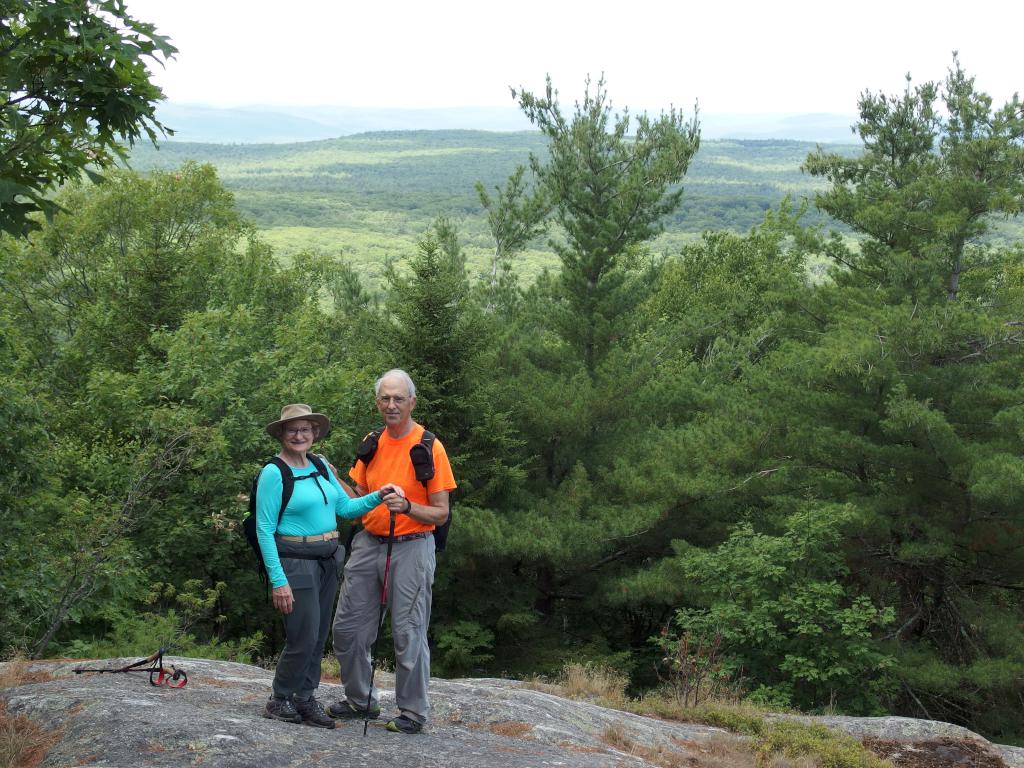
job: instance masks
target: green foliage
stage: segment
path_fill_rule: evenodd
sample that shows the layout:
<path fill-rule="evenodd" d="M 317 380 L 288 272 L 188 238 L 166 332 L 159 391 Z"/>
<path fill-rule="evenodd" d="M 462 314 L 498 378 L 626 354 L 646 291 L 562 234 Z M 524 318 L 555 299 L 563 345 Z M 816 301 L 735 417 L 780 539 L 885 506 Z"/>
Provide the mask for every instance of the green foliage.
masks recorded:
<path fill-rule="evenodd" d="M 824 290 L 828 319 L 820 325 L 818 395 L 799 400 L 821 426 L 841 415 L 856 429 L 844 428 L 846 450 L 831 442 L 830 465 L 846 467 L 846 479 L 828 483 L 833 495 L 844 485 L 853 490 L 866 516 L 864 549 L 854 562 L 878 579 L 869 588 L 897 609 L 895 638 L 915 662 L 900 673 L 906 706 L 935 717 L 993 728 L 974 712 L 999 710 L 972 697 L 1006 696 L 988 683 L 979 688 L 961 684 L 977 669 L 1013 669 L 1017 660 L 990 606 L 1003 605 L 1024 571 L 1017 555 L 1022 528 L 1017 504 L 1021 496 L 1018 432 L 1014 428 L 1021 351 L 1015 329 L 1022 307 L 1003 279 L 1018 257 L 983 240 L 994 215 L 1018 213 L 1024 200 L 1024 175 L 1021 171 L 1021 106 L 1016 98 L 997 111 L 955 60 L 945 84 L 910 87 L 900 99 L 866 94 L 861 102 L 864 155 L 854 163 L 818 154 L 808 158 L 808 167 L 834 183 L 818 203 L 868 237 L 857 254 L 830 249 L 849 269 L 835 272 L 836 288 Z M 806 429 L 802 442 L 812 445 L 815 431 Z M 944 669 L 942 674 L 917 674 L 926 669 Z M 814 461 L 805 449 L 792 455 Z"/>
<path fill-rule="evenodd" d="M 209 301 L 237 302 L 250 283 L 244 270 L 234 274 L 227 268 L 238 260 L 236 249 L 245 232 L 232 206 L 231 196 L 219 183 L 212 167 L 188 164 L 176 173 L 156 173 L 147 178 L 117 171 L 102 188 L 72 187 L 56 199 L 69 212 L 58 214 L 55 224 L 26 242 L 6 241 L 4 290 L 23 306 L 23 333 L 33 341 L 38 364 L 50 367 L 57 377 L 52 386 L 72 386 L 97 364 L 118 372 L 133 371 L 141 354 L 159 354 L 149 339 L 154 329 L 176 327 L 189 310 L 204 308 Z"/>
<path fill-rule="evenodd" d="M 674 109 L 654 120 L 642 113 L 636 120 L 635 133 L 629 135 L 631 121 L 627 110 L 613 118 L 602 78 L 591 95 L 589 78 L 582 102 L 578 102 L 571 121 L 562 114 L 557 94 L 548 78 L 544 96 L 512 91 L 525 114 L 549 140 L 545 162 L 533 155 L 530 165 L 553 205 L 555 218 L 565 235 L 566 243 L 551 242 L 561 262 L 559 277 L 566 305 L 559 314 L 561 333 L 576 348 L 590 371 L 604 358 L 620 314 L 633 303 L 638 290 L 629 275 L 631 249 L 662 231 L 664 218 L 678 208 L 683 193 L 679 183 L 699 145 L 699 129 L 696 117 L 688 123 Z"/>
<path fill-rule="evenodd" d="M 683 608 L 674 619 L 680 631 L 708 641 L 720 634 L 725 654 L 731 658 L 734 675 L 741 671 L 761 686 L 752 700 L 805 708 L 825 707 L 836 697 L 850 710 L 877 711 L 894 661 L 875 646 L 874 635 L 893 620 L 893 610 L 876 608 L 867 596 L 857 595 L 840 583 L 846 571 L 840 546 L 844 534 L 856 524 L 854 509 L 825 505 L 807 505 L 787 517 L 780 535 L 757 534 L 749 523 L 740 524 L 723 544 L 711 551 L 680 546 L 680 568 L 684 577 L 696 583 L 706 608 Z"/>
<path fill-rule="evenodd" d="M 708 702 L 739 701 L 743 692 L 741 673 L 730 660 L 721 657 L 723 638 L 721 631 L 709 636 L 697 635 L 685 630 L 677 634 L 670 634 L 667 628 L 654 641 L 663 654 L 658 675 L 661 683 L 658 689 L 660 695 L 673 699 L 684 707 L 700 706 Z"/>
<path fill-rule="evenodd" d="M 0 320 L 12 343 L 6 350 L 13 381 L 32 382 L 39 416 L 23 410 L 12 428 L 22 450 L 36 445 L 33 482 L 21 485 L 12 523 L 17 544 L 8 548 L 11 606 L 25 618 L 4 623 L 23 628 L 11 642 L 40 654 L 77 636 L 102 635 L 141 599 L 145 582 L 199 578 L 211 585 L 241 576 L 241 545 L 230 531 L 244 472 L 241 461 L 223 468 L 225 433 L 240 432 L 230 418 L 244 410 L 243 456 L 252 461 L 264 448 L 252 445 L 265 406 L 256 418 L 224 383 L 201 380 L 196 347 L 174 360 L 172 339 L 207 311 L 215 318 L 246 298 L 257 300 L 262 321 L 305 292 L 313 302 L 318 290 L 304 274 L 292 282 L 282 278 L 268 251 L 246 235 L 212 169 L 188 165 L 176 172 L 143 178 L 121 172 L 103 187 L 70 189 L 65 194 L 66 210 L 27 241 L 3 240 L 3 291 L 9 299 Z M 244 622 L 259 602 L 253 576 L 240 601 L 227 610 L 229 625 L 221 628 L 206 620 L 200 628 L 207 639 L 222 631 L 236 638 L 253 632 Z M 252 354 L 254 338 L 241 339 L 232 327 L 202 350 L 210 355 L 231 343 L 240 363 Z M 200 386 L 198 401 L 184 381 Z M 181 382 L 179 399 L 167 384 Z M 237 369 L 214 368 L 217 375 Z"/>
<path fill-rule="evenodd" d="M 488 229 L 494 242 L 494 255 L 492 260 L 489 287 L 495 291 L 499 286 L 499 281 L 509 282 L 512 272 L 511 258 L 546 229 L 546 218 L 549 212 L 549 206 L 543 188 L 535 188 L 527 193 L 524 178 L 527 166 L 519 165 L 509 177 L 504 188 L 495 186 L 495 197 L 491 197 L 481 182 L 477 181 L 476 188 L 481 205 L 486 213 Z"/>
<path fill-rule="evenodd" d="M 165 129 L 155 118 L 155 104 L 164 97 L 160 88 L 151 83 L 147 63 L 162 63 L 177 51 L 166 38 L 157 34 L 153 26 L 130 17 L 123 3 L 112 0 L 6 0 L 0 4 L 0 48 L 3 52 L 0 79 L 0 231 L 23 234 L 39 226 L 31 214 L 42 210 L 50 218 L 60 206 L 46 196 L 57 184 L 76 179 L 84 171 L 95 179 L 101 178 L 91 169 L 108 167 L 125 154 L 121 141 L 132 145 L 145 134 L 153 142 Z"/>
<path fill-rule="evenodd" d="M 493 659 L 493 654 L 487 651 L 494 646 L 494 633 L 472 621 L 459 621 L 446 626 L 437 635 L 436 645 L 438 650 L 436 659 L 440 668 L 449 676 L 463 675 L 486 664 Z"/>
<path fill-rule="evenodd" d="M 0 589 L 6 595 L 0 610 L 0 648 L 26 650 L 39 629 L 41 612 L 46 610 L 57 575 L 39 566 L 38 553 L 46 550 L 49 537 L 46 530 L 37 530 L 35 521 L 52 519 L 66 503 L 60 497 L 57 478 L 52 476 L 47 456 L 37 451 L 24 451 L 25 443 L 45 446 L 48 440 L 44 402 L 32 396 L 29 384 L 5 373 L 0 376 L 0 508 L 5 512 L 0 517 L 0 533 L 7 543 L 0 551 Z M 10 357 L 5 354 L 3 358 L 6 364 Z"/>
<path fill-rule="evenodd" d="M 719 704 L 709 703 L 686 710 L 686 716 L 692 721 L 723 728 L 738 733 L 751 736 L 760 736 L 766 730 L 767 725 L 763 717 L 763 711 L 747 705 L 739 706 L 723 706 Z"/>
<path fill-rule="evenodd" d="M 991 97 L 977 90 L 955 56 L 953 66 L 942 86 L 931 82 L 912 88 L 909 76 L 905 93 L 899 98 L 865 92 L 860 101 L 860 121 L 856 127 L 865 149 L 858 158 L 846 158 L 820 149 L 809 156 L 804 168 L 831 181 L 831 189 L 816 196 L 818 206 L 869 238 L 855 268 L 875 280 L 921 296 L 944 289 L 951 300 L 957 298 L 963 274 L 985 262 L 988 253 L 977 239 L 989 230 L 992 214 L 1016 215 L 1024 209 L 1024 108 L 1017 94 L 999 110 L 993 110 Z M 943 110 L 935 105 L 941 96 Z"/>
<path fill-rule="evenodd" d="M 473 300 L 455 227 L 441 218 L 420 242 L 419 253 L 410 260 L 408 278 L 391 273 L 389 307 L 393 323 L 379 336 L 380 354 L 389 366 L 406 368 L 416 382 L 418 402 L 416 417 L 442 438 L 460 485 L 459 497 L 470 503 L 485 503 L 513 492 L 523 477 L 514 454 L 520 444 L 507 412 L 499 408 L 498 381 L 488 381 L 486 370 L 495 329 Z"/>
<path fill-rule="evenodd" d="M 708 702 L 693 706 L 683 704 L 673 696 L 662 696 L 660 690 L 639 699 L 627 702 L 624 708 L 638 714 L 648 715 L 652 714 L 662 718 L 709 725 L 747 736 L 761 736 L 770 726 L 765 719 L 768 709 L 745 702 L 736 703 Z"/>
<path fill-rule="evenodd" d="M 138 611 L 116 610 L 109 615 L 110 627 L 105 637 L 88 641 L 80 638 L 73 641 L 61 651 L 69 656 L 100 657 L 133 655 L 148 656 L 157 648 L 166 648 L 172 655 L 236 661 L 251 664 L 263 640 L 262 633 L 256 632 L 252 636 L 223 641 L 216 637 L 200 643 L 189 630 L 199 619 L 210 619 L 227 586 L 222 582 L 211 588 L 204 589 L 198 579 L 185 582 L 180 592 L 171 585 L 155 584 L 146 599 L 149 604 L 164 603 L 158 611 Z M 168 607 L 168 603 L 178 607 Z"/>
<path fill-rule="evenodd" d="M 759 760 L 766 765 L 770 765 L 774 755 L 780 754 L 788 758 L 810 757 L 823 768 L 887 768 L 890 764 L 869 752 L 859 741 L 848 735 L 836 733 L 823 726 L 803 723 L 795 720 L 780 719 L 773 722 L 759 740 L 757 748 Z"/>
<path fill-rule="evenodd" d="M 654 232 L 679 220 L 675 182 L 697 137 L 670 115 L 633 138 L 607 110 L 602 87 L 570 118 L 562 118 L 552 97 L 529 101 L 553 135 L 532 138 L 539 187 L 526 191 L 522 137 L 489 137 L 486 208 L 509 215 L 502 225 L 473 219 L 472 184 L 451 195 L 451 216 L 382 214 L 380 202 L 415 161 L 434 171 L 467 148 L 463 134 L 352 137 L 311 147 L 322 170 L 305 176 L 291 148 L 268 148 L 277 165 L 257 174 L 253 148 L 227 148 L 242 209 L 288 178 L 330 195 L 311 221 L 349 204 L 332 193 L 348 178 L 376 191 L 353 216 L 395 232 L 390 265 L 340 260 L 330 240 L 352 220 L 280 258 L 235 211 L 232 196 L 211 167 L 191 164 L 145 177 L 119 172 L 103 187 L 71 185 L 59 194 L 65 210 L 26 239 L 0 239 L 0 500 L 6 545 L 0 555 L 0 645 L 34 652 L 147 653 L 166 635 L 201 654 L 271 659 L 283 640 L 237 530 L 258 462 L 277 448 L 262 430 L 285 402 L 307 402 L 332 416 L 334 430 L 318 447 L 341 468 L 361 435 L 379 422 L 370 397 L 374 377 L 395 364 L 411 371 L 419 386 L 418 417 L 445 440 L 460 484 L 450 548 L 439 561 L 432 624 L 437 673 L 553 673 L 569 660 L 613 665 L 630 674 L 634 692 L 658 687 L 652 670 L 681 639 L 721 647 L 705 672 L 761 703 L 848 712 L 892 711 L 955 721 L 1000 739 L 1015 739 L 1022 670 L 1024 439 L 1021 381 L 1024 250 L 990 236 L 991 215 L 1013 213 L 1019 197 L 1015 129 L 956 67 L 942 94 L 957 108 L 936 123 L 924 89 L 895 100 L 867 95 L 862 130 L 868 144 L 862 158 L 813 154 L 822 205 L 847 221 L 861 240 L 821 232 L 807 206 L 793 206 L 778 188 L 761 223 L 744 234 L 711 231 L 664 256 Z M 546 205 L 564 266 L 556 272 L 538 270 L 527 234 L 507 240 L 495 286 L 486 270 L 502 232 L 533 232 Z M 644 216 L 584 204 L 588 185 L 632 198 Z M 757 174 L 717 144 L 712 159 L 750 181 Z M 420 170 L 399 202 L 413 209 L 428 194 Z M 989 194 L 970 179 L 970 163 L 995 177 Z M 794 146 L 764 146 L 785 167 Z M 768 727 L 737 715 L 737 726 L 764 735 Z M 621 171 L 585 163 L 587 147 Z M 679 651 L 676 674 L 702 655 Z M 895 167 L 874 143 L 896 149 Z M 279 214 L 294 225 L 299 205 Z"/>

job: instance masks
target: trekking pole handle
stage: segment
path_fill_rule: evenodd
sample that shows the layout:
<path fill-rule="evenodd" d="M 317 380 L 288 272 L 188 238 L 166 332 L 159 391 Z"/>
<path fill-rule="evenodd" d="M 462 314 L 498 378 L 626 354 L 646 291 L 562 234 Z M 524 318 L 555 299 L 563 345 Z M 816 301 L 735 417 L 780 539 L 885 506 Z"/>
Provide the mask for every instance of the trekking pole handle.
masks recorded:
<path fill-rule="evenodd" d="M 145 664 L 151 664 L 155 663 L 159 664 L 165 650 L 162 646 L 156 652 L 145 658 L 123 667 L 121 671 L 127 671 Z"/>

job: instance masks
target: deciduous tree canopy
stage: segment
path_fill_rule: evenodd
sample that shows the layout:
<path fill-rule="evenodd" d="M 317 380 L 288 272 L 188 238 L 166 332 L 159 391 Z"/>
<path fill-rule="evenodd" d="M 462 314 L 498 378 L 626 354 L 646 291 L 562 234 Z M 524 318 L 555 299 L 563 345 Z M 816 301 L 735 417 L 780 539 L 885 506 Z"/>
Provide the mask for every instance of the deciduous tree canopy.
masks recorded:
<path fill-rule="evenodd" d="M 149 24 L 130 17 L 122 0 L 1 0 L 0 5 L 0 231 L 23 234 L 37 225 L 30 215 L 41 210 L 51 217 L 56 208 L 48 193 L 64 181 L 77 178 L 83 171 L 92 175 L 125 155 L 121 142 L 131 145 L 143 136 L 153 140 L 166 129 L 155 117 L 155 105 L 162 97 L 161 89 L 151 82 L 147 65 L 161 64 L 177 50 Z"/>

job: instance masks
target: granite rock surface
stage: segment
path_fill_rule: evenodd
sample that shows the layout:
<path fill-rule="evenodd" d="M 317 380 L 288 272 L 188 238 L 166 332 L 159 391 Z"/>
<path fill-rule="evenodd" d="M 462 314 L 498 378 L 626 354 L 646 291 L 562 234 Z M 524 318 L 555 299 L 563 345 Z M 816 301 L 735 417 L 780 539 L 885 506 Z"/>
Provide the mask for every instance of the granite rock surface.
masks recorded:
<path fill-rule="evenodd" d="M 187 671 L 190 683 L 180 690 L 150 686 L 146 674 L 73 674 L 80 661 L 34 661 L 30 681 L 0 691 L 9 716 L 25 716 L 60 736 L 42 766 L 91 766 L 111 768 L 150 766 L 205 766 L 213 768 L 256 766 L 392 767 L 533 768 L 556 766 L 563 768 L 642 768 L 659 764 L 652 756 L 659 750 L 686 765 L 721 764 L 722 755 L 741 748 L 742 738 L 715 727 L 671 722 L 635 715 L 527 688 L 515 681 L 493 679 L 431 680 L 432 719 L 422 734 L 413 737 L 386 731 L 383 719 L 371 722 L 365 737 L 362 722 L 340 722 L 333 731 L 273 721 L 260 716 L 270 689 L 272 673 L 257 667 L 229 662 L 174 657 L 164 661 Z M 871 718 L 828 717 L 813 720 L 855 736 L 906 745 L 911 755 L 916 744 L 944 739 L 963 742 L 1011 768 L 1024 768 L 1024 749 L 997 746 L 964 729 L 942 723 L 893 717 Z M 379 672 L 376 679 L 385 713 L 394 712 L 393 676 Z M 341 686 L 324 681 L 318 696 L 327 704 L 341 697 Z M 89 661 L 89 666 L 118 667 L 136 659 Z"/>

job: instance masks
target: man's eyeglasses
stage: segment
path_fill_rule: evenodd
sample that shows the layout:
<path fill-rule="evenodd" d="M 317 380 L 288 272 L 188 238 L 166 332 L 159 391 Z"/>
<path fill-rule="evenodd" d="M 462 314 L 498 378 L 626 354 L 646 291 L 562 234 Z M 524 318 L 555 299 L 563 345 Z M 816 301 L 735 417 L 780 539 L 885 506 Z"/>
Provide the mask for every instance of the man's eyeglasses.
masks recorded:
<path fill-rule="evenodd" d="M 308 436 L 313 434 L 313 429 L 309 427 L 287 427 L 284 431 L 288 436 L 293 437 L 299 435 Z"/>
<path fill-rule="evenodd" d="M 376 398 L 377 402 L 383 405 L 387 405 L 392 402 L 396 406 L 401 407 L 407 402 L 408 398 L 403 396 L 382 396 L 378 395 Z"/>

